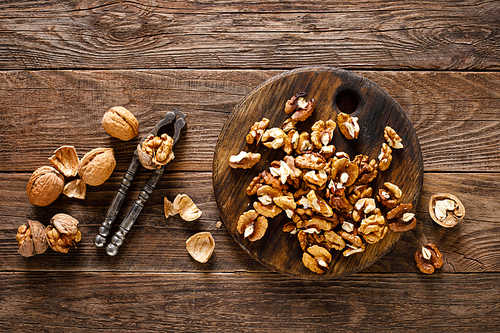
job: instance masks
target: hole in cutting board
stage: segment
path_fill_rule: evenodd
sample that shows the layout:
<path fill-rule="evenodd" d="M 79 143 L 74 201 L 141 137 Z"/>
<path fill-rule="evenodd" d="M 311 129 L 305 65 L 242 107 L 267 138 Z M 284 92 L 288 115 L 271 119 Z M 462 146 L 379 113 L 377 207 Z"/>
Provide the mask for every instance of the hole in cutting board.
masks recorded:
<path fill-rule="evenodd" d="M 346 90 L 339 92 L 336 98 L 335 99 L 335 103 L 340 111 L 344 113 L 349 114 L 353 113 L 357 109 L 359 101 L 357 94 L 354 92 L 349 90 Z"/>

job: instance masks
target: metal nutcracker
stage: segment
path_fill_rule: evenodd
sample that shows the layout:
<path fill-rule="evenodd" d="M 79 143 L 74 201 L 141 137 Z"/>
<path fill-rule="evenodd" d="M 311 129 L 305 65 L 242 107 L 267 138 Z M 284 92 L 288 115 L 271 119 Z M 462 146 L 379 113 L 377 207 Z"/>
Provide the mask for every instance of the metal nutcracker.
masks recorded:
<path fill-rule="evenodd" d="M 114 234 L 106 248 L 106 253 L 111 256 L 115 256 L 118 252 L 118 249 L 123 243 L 127 233 L 129 232 L 159 180 L 163 174 L 165 165 L 155 169 L 136 200 L 119 227 L 118 231 Z M 106 217 L 99 229 L 99 233 L 94 240 L 94 244 L 98 247 L 104 247 L 107 237 L 120 209 L 140 163 L 137 148 L 121 183 L 120 187 L 111 204 L 107 212 Z M 139 147 L 149 135 L 158 136 L 164 133 L 172 135 L 173 143 L 172 150 L 179 138 L 183 127 L 185 126 L 185 114 L 177 110 L 173 112 L 168 112 L 164 118 L 156 124 L 152 131 L 149 133 L 139 142 Z"/>

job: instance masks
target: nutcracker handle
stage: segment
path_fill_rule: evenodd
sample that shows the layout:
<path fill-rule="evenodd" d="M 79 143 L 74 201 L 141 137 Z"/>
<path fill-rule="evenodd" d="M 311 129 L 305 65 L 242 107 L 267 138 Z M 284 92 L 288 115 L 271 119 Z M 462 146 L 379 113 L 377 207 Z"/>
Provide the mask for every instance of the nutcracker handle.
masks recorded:
<path fill-rule="evenodd" d="M 123 243 L 125 239 L 126 235 L 131 229 L 136 220 L 141 212 L 145 204 L 149 198 L 159 180 L 164 172 L 164 167 L 159 168 L 161 169 L 156 169 L 152 174 L 143 189 L 140 193 L 138 199 L 136 200 L 119 227 L 119 230 L 114 234 L 106 248 L 106 251 L 109 256 L 114 256 L 118 253 L 118 249 Z"/>
<path fill-rule="evenodd" d="M 115 196 L 107 212 L 105 219 L 100 226 L 98 236 L 97 234 L 94 240 L 95 247 L 102 247 L 106 244 L 106 239 L 109 234 L 111 227 L 115 220 L 126 196 L 126 194 L 131 185 L 139 165 L 139 160 L 136 152 L 134 155 L 126 172 L 121 182 L 120 187 Z"/>

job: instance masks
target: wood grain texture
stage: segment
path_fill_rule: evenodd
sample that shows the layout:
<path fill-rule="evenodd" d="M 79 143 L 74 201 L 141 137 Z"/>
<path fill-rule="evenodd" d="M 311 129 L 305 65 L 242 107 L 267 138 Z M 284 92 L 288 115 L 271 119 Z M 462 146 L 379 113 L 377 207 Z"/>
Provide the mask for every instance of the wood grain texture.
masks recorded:
<path fill-rule="evenodd" d="M 310 64 L 358 69 L 498 70 L 500 49 L 500 5 L 494 1 L 398 1 L 303 1 L 299 3 L 292 1 L 228 1 L 213 3 L 209 1 L 129 1 L 125 2 L 88 0 L 58 2 L 48 1 L 3 2 L 0 6 L 0 69 L 103 69 L 168 68 L 229 68 L 233 69 L 252 68 L 264 69 L 275 68 L 289 69 Z"/>
<path fill-rule="evenodd" d="M 0 173 L 0 252 L 3 271 L 100 271 L 185 272 L 226 273 L 249 272 L 269 272 L 240 248 L 224 226 L 217 228 L 216 224 L 220 219 L 212 187 L 212 175 L 208 172 L 168 172 L 163 176 L 120 250 L 120 256 L 108 257 L 103 249 L 97 249 L 93 244 L 93 240 L 117 189 L 123 173 L 115 172 L 107 182 L 98 187 L 89 187 L 87 198 L 83 201 L 62 196 L 48 207 L 37 207 L 29 204 L 25 190 L 30 174 Z M 424 243 L 434 242 L 443 253 L 445 265 L 435 273 L 484 273 L 500 272 L 500 230 L 496 212 L 500 209 L 497 195 L 500 184 L 500 175 L 496 173 L 424 173 L 423 188 L 417 213 L 418 225 L 414 230 L 406 232 L 390 253 L 361 273 L 418 273 L 412 256 Z M 77 249 L 73 249 L 66 255 L 57 254 L 49 249 L 45 254 L 31 258 L 23 258 L 18 254 L 15 236 L 18 227 L 29 219 L 34 219 L 48 225 L 51 216 L 61 212 L 69 213 L 80 221 L 83 238 Z M 437 192 L 446 192 L 458 195 L 468 211 L 464 222 L 451 229 L 442 228 L 432 221 L 427 211 L 428 199 Z M 201 219 L 187 223 L 176 216 L 166 219 L 163 214 L 163 197 L 167 196 L 171 200 L 179 193 L 188 194 L 203 212 Z M 190 258 L 185 248 L 185 240 L 198 231 L 210 231 L 215 238 L 216 248 L 212 257 L 206 265 L 199 264 Z M 118 218 L 120 222 L 149 177 L 149 173 L 142 172 L 137 175 Z"/>
<path fill-rule="evenodd" d="M 275 274 L 216 274 L 86 273 L 2 272 L 0 290 L 3 305 L 0 309 L 0 327 L 1 331 L 27 332 L 54 331 L 70 326 L 72 332 L 104 331 L 109 332 L 165 331 L 214 332 L 294 332 L 335 330 L 343 332 L 360 331 L 376 331 L 407 332 L 437 331 L 478 332 L 496 331 L 500 322 L 498 274 L 449 274 L 429 276 L 396 274 L 392 276 L 376 274 L 359 275 L 333 282 L 317 282 L 313 284 Z M 456 292 L 456 286 L 460 286 L 460 292 Z"/>
<path fill-rule="evenodd" d="M 185 134 L 176 147 L 176 158 L 169 166 L 172 170 L 211 171 L 213 153 L 220 130 L 234 108 L 253 88 L 282 71 L 240 71 L 139 70 L 135 71 L 16 71 L 0 72 L 0 142 L 0 171 L 32 172 L 37 168 L 48 163 L 47 159 L 61 145 L 74 144 L 80 156 L 98 146 L 114 147 L 117 160 L 117 170 L 126 170 L 138 140 L 169 110 L 176 108 L 187 113 L 187 125 Z M 399 103 L 415 128 L 422 148 L 425 171 L 441 171 L 445 172 L 470 171 L 473 164 L 473 171 L 500 172 L 500 90 L 500 74 L 488 72 L 463 73 L 447 72 L 395 72 L 362 71 L 357 73 L 377 83 Z M 123 105 L 135 114 L 140 124 L 139 137 L 126 143 L 112 138 L 102 129 L 100 122 L 106 109 L 115 105 Z"/>
<path fill-rule="evenodd" d="M 319 275 L 308 270 L 302 262 L 303 251 L 300 247 L 295 236 L 282 232 L 283 225 L 290 220 L 283 213 L 272 219 L 268 219 L 267 231 L 262 240 L 251 242 L 237 231 L 239 216 L 251 209 L 256 197 L 247 195 L 246 190 L 247 186 L 258 173 L 269 168 L 271 161 L 280 160 L 286 155 L 282 150 L 267 149 L 262 145 L 249 145 L 245 140 L 246 131 L 242 133 L 242 128 L 249 128 L 264 117 L 270 119 L 269 128 L 276 127 L 281 128 L 284 121 L 291 116 L 283 111 L 286 101 L 298 92 L 306 92 L 306 100 L 315 99 L 316 107 L 311 117 L 304 122 L 296 125 L 297 131 L 311 132 L 310 128 L 316 121 L 332 119 L 336 122 L 336 117 L 340 112 L 336 97 L 342 92 L 348 92 L 356 96 L 358 104 L 351 116 L 359 118 L 360 131 L 358 140 L 347 140 L 336 129 L 331 144 L 335 145 L 337 152 L 347 152 L 352 159 L 360 153 L 376 159 L 384 140 L 384 126 L 391 126 L 404 138 L 402 151 L 393 151 L 394 160 L 389 170 L 380 174 L 371 185 L 375 192 L 385 180 L 399 185 L 403 193 L 402 202 L 412 204 L 416 210 L 422 184 L 423 170 L 421 150 L 415 131 L 402 109 L 386 92 L 369 80 L 347 71 L 318 67 L 313 67 L 300 70 L 286 72 L 267 81 L 250 93 L 237 107 L 223 128 L 216 146 L 214 156 L 213 176 L 215 196 L 222 219 L 230 233 L 247 253 L 266 266 L 283 273 L 308 279 L 325 279 L 353 273 L 370 265 L 389 250 L 400 238 L 402 234 L 389 231 L 382 241 L 367 247 L 362 254 L 346 258 L 338 251 L 332 251 L 334 265 L 323 274 Z M 232 169 L 228 163 L 230 156 L 236 155 L 242 150 L 262 153 L 261 161 L 250 169 Z"/>

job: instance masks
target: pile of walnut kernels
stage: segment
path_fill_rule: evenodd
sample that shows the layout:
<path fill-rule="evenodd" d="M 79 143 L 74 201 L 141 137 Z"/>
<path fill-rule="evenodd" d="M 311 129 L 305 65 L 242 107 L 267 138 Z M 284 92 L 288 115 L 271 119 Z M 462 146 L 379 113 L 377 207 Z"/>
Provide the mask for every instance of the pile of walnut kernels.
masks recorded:
<path fill-rule="evenodd" d="M 292 115 L 279 127 L 269 128 L 269 120 L 264 118 L 252 126 L 246 140 L 248 144 L 260 144 L 273 149 L 283 149 L 287 155 L 281 160 L 271 162 L 269 169 L 261 172 L 251 181 L 246 191 L 249 196 L 257 196 L 252 209 L 245 212 L 240 216 L 237 225 L 238 232 L 251 241 L 256 241 L 264 237 L 268 224 L 268 219 L 284 212 L 290 221 L 283 226 L 283 231 L 296 235 L 303 251 L 302 262 L 311 271 L 321 274 L 328 270 L 332 259 L 331 250 L 341 251 L 347 257 L 364 251 L 367 244 L 373 244 L 383 239 L 389 229 L 395 232 L 403 232 L 414 228 L 417 222 L 412 210 L 412 203 L 401 203 L 402 193 L 398 185 L 387 182 L 375 194 L 371 184 L 378 174 L 388 169 L 392 161 L 392 149 L 403 149 L 402 139 L 390 126 L 385 127 L 384 136 L 387 143 L 382 144 L 377 160 L 361 154 L 352 158 L 344 152 L 337 152 L 332 142 L 333 134 L 337 126 L 344 137 L 349 140 L 356 140 L 360 133 L 358 118 L 344 113 L 338 114 L 336 120 L 318 120 L 311 128 L 311 132 L 299 132 L 296 126 L 307 119 L 313 114 L 316 104 L 314 99 L 307 101 L 304 93 L 298 93 L 286 102 L 284 112 Z M 250 168 L 260 161 L 261 154 L 243 151 L 228 158 L 231 168 Z M 439 258 L 434 266 L 438 269 L 442 264 L 441 255 L 435 246 L 426 246 L 426 258 Z"/>

